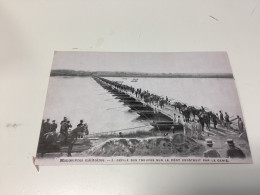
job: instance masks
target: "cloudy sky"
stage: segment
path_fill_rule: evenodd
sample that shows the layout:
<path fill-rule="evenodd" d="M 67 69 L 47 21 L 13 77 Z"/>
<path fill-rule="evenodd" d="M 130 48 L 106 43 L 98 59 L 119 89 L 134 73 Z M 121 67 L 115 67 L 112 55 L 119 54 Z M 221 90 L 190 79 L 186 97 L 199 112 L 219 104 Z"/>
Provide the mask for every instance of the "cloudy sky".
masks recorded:
<path fill-rule="evenodd" d="M 68 69 L 90 71 L 124 71 L 137 72 L 160 73 L 232 73 L 227 53 L 225 52 L 177 52 L 173 53 L 169 52 L 165 53 L 153 52 L 145 53 L 147 52 L 94 52 L 72 51 L 56 51 L 54 55 L 53 64 L 52 69 Z"/>

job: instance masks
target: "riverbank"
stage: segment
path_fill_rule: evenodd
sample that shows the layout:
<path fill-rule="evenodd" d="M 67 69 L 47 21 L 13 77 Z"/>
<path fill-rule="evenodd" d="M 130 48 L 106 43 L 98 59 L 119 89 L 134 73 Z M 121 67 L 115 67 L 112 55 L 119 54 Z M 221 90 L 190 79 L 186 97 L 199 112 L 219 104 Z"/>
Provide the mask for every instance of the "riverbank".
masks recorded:
<path fill-rule="evenodd" d="M 61 76 L 82 77 L 89 77 L 93 76 L 104 77 L 129 77 L 158 78 L 232 78 L 233 80 L 233 74 L 231 73 L 198 73 L 194 74 L 186 73 L 149 73 L 135 72 L 131 72 L 103 71 L 85 71 L 67 70 L 57 69 L 55 70 L 51 70 L 50 76 Z"/>
<path fill-rule="evenodd" d="M 184 133 L 174 133 L 171 131 L 157 131 L 153 130 L 147 131 L 138 131 L 119 134 L 120 133 L 105 135 L 101 135 L 94 137 L 85 136 L 77 140 L 72 150 L 72 156 L 75 157 L 103 156 L 103 157 L 128 156 L 150 156 L 193 157 L 202 157 L 207 148 L 205 140 L 210 138 L 213 142 L 213 148 L 217 150 L 221 157 L 225 158 L 228 147 L 226 143 L 227 139 L 232 139 L 237 147 L 239 147 L 245 154 L 247 158 L 251 158 L 251 155 L 248 140 L 238 134 L 231 134 L 227 136 L 216 135 L 211 127 L 209 131 L 203 131 L 201 139 L 195 139 L 197 138 L 184 135 Z M 57 157 L 58 158 L 67 156 L 67 146 L 62 146 L 59 151 L 47 152 L 44 156 L 45 159 Z M 36 157 L 41 158 L 39 153 Z M 216 129 L 215 131 L 220 131 L 220 129 Z"/>
<path fill-rule="evenodd" d="M 144 133 L 142 138 L 139 131 L 138 134 L 132 133 L 120 135 L 100 136 L 98 140 L 92 141 L 93 147 L 81 153 L 73 154 L 76 156 L 120 156 L 165 156 L 186 157 L 188 156 L 203 157 L 203 153 L 207 148 L 205 140 L 210 138 L 213 142 L 213 148 L 217 150 L 221 157 L 225 158 L 228 147 L 226 143 L 227 139 L 232 139 L 237 147 L 239 147 L 245 154 L 247 158 L 251 158 L 250 148 L 247 139 L 243 139 L 245 137 L 237 134 L 232 134 L 225 136 L 218 135 L 212 132 L 212 128 L 210 131 L 203 131 L 201 139 L 192 138 L 184 135 L 183 133 L 174 133 L 174 134 L 170 131 L 163 132 L 157 131 L 152 131 Z"/>

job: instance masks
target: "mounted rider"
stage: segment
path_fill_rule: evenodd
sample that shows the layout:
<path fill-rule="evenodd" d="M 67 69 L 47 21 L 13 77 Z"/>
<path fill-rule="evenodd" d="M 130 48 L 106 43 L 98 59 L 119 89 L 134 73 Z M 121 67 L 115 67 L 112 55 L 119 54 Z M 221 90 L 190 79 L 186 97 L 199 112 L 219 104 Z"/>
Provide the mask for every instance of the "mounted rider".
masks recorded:
<path fill-rule="evenodd" d="M 64 137 L 65 135 L 65 142 L 64 142 L 66 145 L 68 137 L 68 132 L 69 128 L 72 128 L 72 126 L 70 122 L 71 121 L 66 120 L 61 122 L 60 135 L 61 133 Z"/>
<path fill-rule="evenodd" d="M 51 127 L 50 120 L 49 117 L 46 122 L 43 123 L 43 132 L 44 134 L 47 133 L 51 131 Z"/>
<path fill-rule="evenodd" d="M 53 120 L 51 126 L 51 132 L 56 132 L 57 127 L 57 123 L 56 125 L 55 120 Z"/>
<path fill-rule="evenodd" d="M 87 135 L 89 134 L 88 127 L 87 123 L 81 125 L 81 120 L 83 124 L 83 119 L 82 121 L 81 119 L 80 124 L 78 124 L 77 128 L 73 129 L 69 135 L 69 139 L 68 152 L 68 156 L 71 156 L 71 154 L 73 146 L 79 137 L 82 138 L 83 138 L 84 132 L 86 136 Z"/>

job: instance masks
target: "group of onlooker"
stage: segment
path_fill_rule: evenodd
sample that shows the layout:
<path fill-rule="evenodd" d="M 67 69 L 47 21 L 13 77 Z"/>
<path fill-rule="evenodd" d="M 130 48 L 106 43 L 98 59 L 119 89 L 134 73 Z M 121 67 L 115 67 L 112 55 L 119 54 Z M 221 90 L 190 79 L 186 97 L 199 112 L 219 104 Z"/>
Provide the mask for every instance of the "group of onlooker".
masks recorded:
<path fill-rule="evenodd" d="M 228 148 L 226 152 L 226 158 L 242 158 L 242 159 L 246 158 L 246 156 L 242 150 L 240 148 L 236 147 L 234 141 L 231 139 L 227 139 L 226 143 L 228 146 Z M 213 141 L 210 139 L 206 139 L 207 150 L 205 151 L 203 156 L 209 158 L 217 158 L 221 157 L 219 153 L 216 149 L 213 148 Z"/>

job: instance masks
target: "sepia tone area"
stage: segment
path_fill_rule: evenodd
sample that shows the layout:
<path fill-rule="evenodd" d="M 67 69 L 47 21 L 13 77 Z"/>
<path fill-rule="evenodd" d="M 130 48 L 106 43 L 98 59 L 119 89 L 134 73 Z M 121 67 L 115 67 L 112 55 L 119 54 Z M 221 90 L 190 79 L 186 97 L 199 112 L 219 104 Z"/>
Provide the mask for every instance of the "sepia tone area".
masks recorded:
<path fill-rule="evenodd" d="M 37 153 L 37 159 L 50 159 L 62 157 L 139 157 L 148 157 L 152 156 L 185 158 L 189 157 L 231 159 L 235 162 L 251 163 L 251 154 L 245 126 L 233 76 L 227 64 L 223 66 L 223 70 L 218 72 L 210 72 L 207 66 L 207 58 L 202 58 L 207 54 L 196 53 L 200 61 L 206 61 L 199 66 L 198 73 L 180 72 L 144 72 L 141 66 L 139 71 L 129 72 L 122 68 L 122 72 L 114 68 L 112 63 L 110 71 L 93 71 L 94 63 L 89 69 L 79 70 L 68 69 L 57 69 L 53 67 L 51 74 Z M 183 63 L 190 63 L 190 67 L 194 67 L 194 59 L 189 62 L 182 55 Z M 142 62 L 141 58 L 143 54 L 138 57 L 138 63 Z M 216 52 L 217 56 L 227 57 Z M 227 58 L 221 61 L 228 62 Z M 116 56 L 120 56 L 119 52 L 115 54 Z M 148 65 L 142 65 L 147 69 Z"/>

